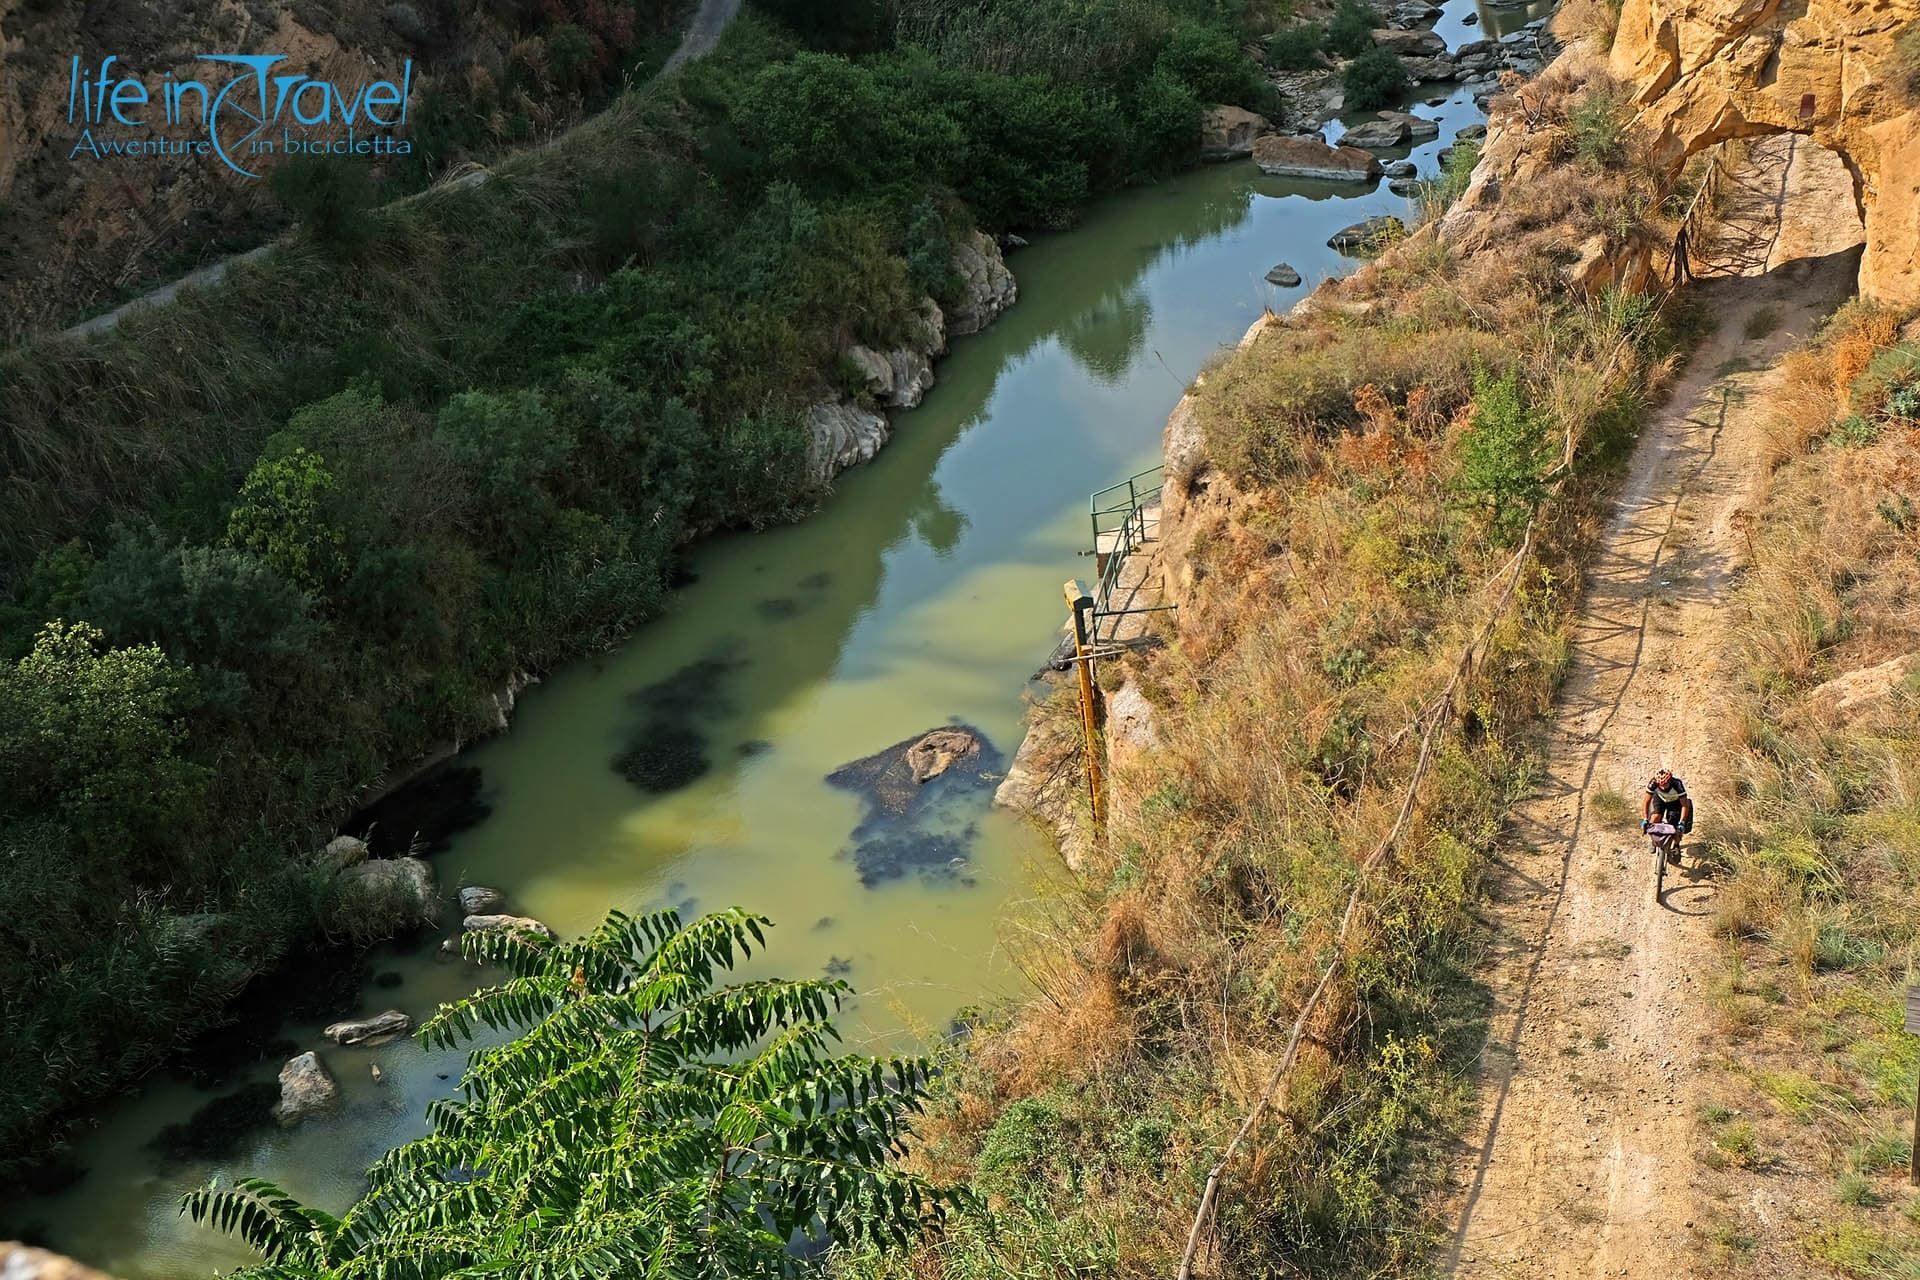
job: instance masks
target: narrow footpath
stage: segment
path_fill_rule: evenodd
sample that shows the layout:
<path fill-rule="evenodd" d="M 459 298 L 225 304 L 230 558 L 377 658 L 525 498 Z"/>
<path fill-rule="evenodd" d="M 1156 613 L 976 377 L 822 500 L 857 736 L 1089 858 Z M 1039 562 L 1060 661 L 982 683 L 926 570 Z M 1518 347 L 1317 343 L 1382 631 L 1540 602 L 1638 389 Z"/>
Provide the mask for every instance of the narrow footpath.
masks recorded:
<path fill-rule="evenodd" d="M 1720 749 L 1733 674 L 1719 670 L 1726 611 L 1748 548 L 1747 527 L 1764 486 L 1773 364 L 1852 292 L 1861 240 L 1849 174 L 1833 154 L 1785 135 L 1753 143 L 1734 179 L 1697 296 L 1719 327 L 1693 355 L 1666 407 L 1649 414 L 1572 634 L 1573 652 L 1535 796 L 1515 810 L 1486 908 L 1493 937 L 1485 972 L 1494 1000 L 1481 1080 L 1481 1114 L 1459 1158 L 1451 1237 L 1440 1257 L 1449 1275 L 1520 1280 L 1631 1276 L 1668 1280 L 1706 1274 L 1693 1192 L 1705 998 L 1717 964 L 1710 931 L 1715 885 L 1691 855 L 1655 903 L 1651 860 L 1637 823 L 1646 779 L 1664 764 L 1684 778 L 1697 806 L 1696 838 L 1709 838 L 1730 794 Z"/>

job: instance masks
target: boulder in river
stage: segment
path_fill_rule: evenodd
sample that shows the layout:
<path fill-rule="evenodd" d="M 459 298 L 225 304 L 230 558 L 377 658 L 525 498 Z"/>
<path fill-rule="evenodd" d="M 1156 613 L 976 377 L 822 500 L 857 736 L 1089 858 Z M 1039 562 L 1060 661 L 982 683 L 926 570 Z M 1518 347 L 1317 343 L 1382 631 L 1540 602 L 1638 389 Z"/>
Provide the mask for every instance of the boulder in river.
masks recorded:
<path fill-rule="evenodd" d="M 867 888 L 914 873 L 932 878 L 967 881 L 968 851 L 976 831 L 967 796 L 988 786 L 1000 760 L 984 736 L 969 726 L 958 724 L 933 729 L 839 768 L 826 777 L 831 785 L 863 795 L 867 812 L 853 831 L 851 855 Z"/>
<path fill-rule="evenodd" d="M 1410 131 L 1404 121 L 1383 118 L 1354 125 L 1340 139 L 1339 147 L 1343 149 L 1365 148 L 1374 149 L 1394 148 L 1406 145 L 1410 140 Z"/>
<path fill-rule="evenodd" d="M 1283 288 L 1298 287 L 1302 282 L 1302 278 L 1298 271 L 1285 262 L 1276 264 L 1264 275 L 1267 282 Z"/>
<path fill-rule="evenodd" d="M 390 1009 L 367 1019 L 342 1021 L 327 1026 L 322 1034 L 340 1046 L 361 1045 L 376 1047 L 412 1030 L 413 1024 L 411 1017 L 402 1011 Z"/>
<path fill-rule="evenodd" d="M 984 233 L 975 231 L 954 247 L 950 266 L 960 282 L 959 298 L 946 314 L 946 332 L 954 337 L 978 333 L 1016 301 L 1018 296 L 1017 282 L 1005 263 L 998 245 Z"/>
<path fill-rule="evenodd" d="M 439 910 L 431 867 L 417 857 L 374 858 L 341 871 L 334 881 L 334 898 L 327 916 L 331 930 L 364 942 L 384 939 L 434 921 Z"/>
<path fill-rule="evenodd" d="M 1367 182 L 1378 178 L 1381 162 L 1367 151 L 1351 147 L 1332 147 L 1317 138 L 1270 135 L 1256 139 L 1253 149 L 1253 161 L 1262 171 L 1271 175 L 1337 181 Z"/>
<path fill-rule="evenodd" d="M 1220 105 L 1209 109 L 1203 121 L 1201 140 L 1201 157 L 1203 161 L 1214 162 L 1244 158 L 1251 155 L 1255 138 L 1273 131 L 1273 125 L 1265 116 L 1238 106 Z"/>
<path fill-rule="evenodd" d="M 1428 56 L 1446 53 L 1445 39 L 1430 29 L 1410 29 L 1380 28 L 1372 31 L 1373 42 L 1378 47 L 1401 56 Z"/>
<path fill-rule="evenodd" d="M 460 888 L 457 896 L 462 915 L 481 915 L 495 913 L 504 905 L 505 896 L 501 891 L 487 886 L 470 885 Z"/>
<path fill-rule="evenodd" d="M 1395 178 L 1388 181 L 1389 191 L 1393 194 L 1410 198 L 1418 195 L 1422 184 L 1418 178 Z"/>
<path fill-rule="evenodd" d="M 477 933 L 516 931 L 539 935 L 549 939 L 557 939 L 557 933 L 544 923 L 534 918 L 507 914 L 494 913 L 468 915 L 462 920 L 463 931 Z"/>
<path fill-rule="evenodd" d="M 1404 225 L 1400 219 L 1391 215 L 1383 215 L 1369 218 L 1337 231 L 1327 242 L 1329 247 L 1348 254 L 1378 252 L 1391 241 L 1404 233 Z"/>
<path fill-rule="evenodd" d="M 1420 117 L 1411 113 L 1387 110 L 1379 113 L 1381 120 L 1399 123 L 1406 126 L 1409 141 L 1418 142 L 1437 138 L 1440 126 L 1436 120 Z"/>
<path fill-rule="evenodd" d="M 1408 178 L 1416 176 L 1418 171 L 1415 163 L 1410 160 L 1399 160 L 1385 166 L 1386 176 L 1390 178 Z"/>
<path fill-rule="evenodd" d="M 339 1104 L 339 1091 L 335 1081 L 313 1051 L 307 1051 L 289 1060 L 279 1072 L 280 1100 L 272 1109 L 272 1115 L 279 1124 L 289 1127 L 300 1123 L 311 1116 L 335 1109 Z"/>

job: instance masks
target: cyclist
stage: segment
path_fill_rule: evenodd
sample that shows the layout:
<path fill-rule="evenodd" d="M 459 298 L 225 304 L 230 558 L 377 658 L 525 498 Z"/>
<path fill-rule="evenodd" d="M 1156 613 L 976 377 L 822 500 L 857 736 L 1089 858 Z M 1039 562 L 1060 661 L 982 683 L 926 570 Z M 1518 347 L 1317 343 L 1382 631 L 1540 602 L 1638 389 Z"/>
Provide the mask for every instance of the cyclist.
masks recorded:
<path fill-rule="evenodd" d="M 1649 780 L 1643 800 L 1642 833 L 1655 821 L 1665 822 L 1676 827 L 1681 834 L 1690 832 L 1694 807 L 1682 780 L 1669 769 L 1663 767 Z M 1680 838 L 1676 837 L 1668 853 L 1668 862 L 1676 864 L 1680 861 Z"/>

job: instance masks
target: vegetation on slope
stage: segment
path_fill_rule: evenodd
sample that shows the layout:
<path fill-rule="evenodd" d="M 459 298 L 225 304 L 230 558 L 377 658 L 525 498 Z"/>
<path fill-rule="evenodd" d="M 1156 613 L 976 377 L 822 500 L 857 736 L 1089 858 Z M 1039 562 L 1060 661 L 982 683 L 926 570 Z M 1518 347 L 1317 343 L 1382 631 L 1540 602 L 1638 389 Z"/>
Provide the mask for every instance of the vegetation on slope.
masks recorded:
<path fill-rule="evenodd" d="M 1472 902 L 1506 805 L 1531 785 L 1529 738 L 1566 660 L 1566 624 L 1609 474 L 1670 345 L 1647 297 L 1574 297 L 1562 282 L 1566 252 L 1649 184 L 1649 171 L 1625 153 L 1607 163 L 1577 155 L 1571 121 L 1607 85 L 1564 65 L 1527 92 L 1537 126 L 1527 152 L 1556 159 L 1506 187 L 1467 253 L 1432 225 L 1211 371 L 1194 396 L 1209 465 L 1178 475 L 1167 546 L 1195 576 L 1173 644 L 1128 671 L 1155 708 L 1158 745 L 1121 769 L 1108 839 L 1076 891 L 1057 902 L 1034 964 L 1041 995 L 1004 1025 L 978 1035 L 929 1122 L 921 1156 L 938 1176 L 970 1179 L 999 1217 L 995 1233 L 963 1215 L 906 1261 L 850 1263 L 856 1274 L 960 1277 L 1078 1273 L 1167 1276 L 1176 1272 L 1208 1171 L 1271 1077 L 1296 1015 L 1333 958 L 1333 936 L 1360 869 L 1393 828 L 1433 704 L 1517 568 L 1518 586 L 1436 746 L 1412 825 L 1364 894 L 1356 928 L 1282 1092 L 1232 1166 L 1202 1274 L 1422 1275 L 1433 1229 L 1429 1200 L 1480 1044 Z M 1532 552 L 1514 561 L 1531 517 Z"/>
<path fill-rule="evenodd" d="M 1742 678 L 1732 759 L 1739 809 L 1715 824 L 1729 833 L 1712 851 L 1726 863 L 1714 924 L 1724 940 L 1725 969 L 1713 978 L 1725 1074 L 1699 1121 L 1703 1157 L 1737 1195 L 1708 1225 L 1727 1267 L 1768 1255 L 1771 1265 L 1820 1265 L 1863 1280 L 1912 1275 L 1920 1254 L 1920 1200 L 1906 1184 L 1920 1042 L 1903 1031 L 1902 999 L 1920 935 L 1920 676 L 1913 661 L 1920 642 L 1920 351 L 1896 314 L 1855 302 L 1783 365 L 1772 403 L 1777 466 L 1752 532 L 1756 562 L 1739 594 L 1727 665 Z M 1741 1226 L 1734 1204 L 1748 1197 L 1744 1179 L 1759 1172 L 1807 1207 L 1784 1217 L 1781 1239 L 1763 1240 Z"/>
<path fill-rule="evenodd" d="M 670 1277 L 776 1276 L 793 1272 L 792 1241 L 875 1248 L 899 1243 L 965 1197 L 893 1167 L 931 1076 L 928 1060 L 832 1054 L 833 1016 L 849 988 L 839 980 L 763 981 L 715 987 L 715 978 L 764 942 L 766 920 L 733 909 L 684 925 L 673 911 L 632 918 L 617 912 L 580 940 L 558 945 L 531 933 L 467 934 L 467 957 L 507 968 L 507 980 L 444 1008 L 417 1033 L 425 1043 L 447 1046 L 471 1039 L 482 1027 L 518 1032 L 518 1039 L 472 1052 L 459 1099 L 432 1105 L 433 1132 L 386 1154 L 370 1173 L 368 1192 L 340 1217 L 298 1203 L 273 1184 L 251 1179 L 187 1195 L 187 1212 L 237 1235 L 265 1256 L 265 1265 L 239 1274 L 263 1277 L 429 1277 L 501 1273 L 533 1277 L 623 1274 Z"/>
<path fill-rule="evenodd" d="M 1259 88 L 1224 19 L 1198 0 L 1106 0 L 1038 15 L 1010 3 L 926 5 L 857 60 L 807 50 L 767 21 L 741 18 L 713 57 L 630 95 L 554 145 L 404 204 L 369 209 L 348 168 L 284 178 L 310 218 L 294 243 L 176 306 L 135 315 L 95 342 L 48 341 L 0 359 L 0 858 L 11 902 L 0 940 L 0 1178 L 40 1147 L 48 1118 L 127 1079 L 219 1017 L 220 1002 L 329 912 L 326 875 L 300 856 L 382 775 L 494 720 L 493 692 L 513 674 L 607 642 L 657 608 L 677 545 L 708 529 L 786 519 L 808 505 L 802 407 L 845 388 L 838 357 L 850 342 L 896 345 L 917 322 L 921 297 L 948 294 L 951 243 L 967 226 L 1061 225 L 1093 194 L 1191 160 L 1204 103 Z M 823 41 L 860 49 L 876 42 L 857 28 L 816 24 Z M 997 39 L 1017 19 L 1026 42 L 1005 66 Z"/>

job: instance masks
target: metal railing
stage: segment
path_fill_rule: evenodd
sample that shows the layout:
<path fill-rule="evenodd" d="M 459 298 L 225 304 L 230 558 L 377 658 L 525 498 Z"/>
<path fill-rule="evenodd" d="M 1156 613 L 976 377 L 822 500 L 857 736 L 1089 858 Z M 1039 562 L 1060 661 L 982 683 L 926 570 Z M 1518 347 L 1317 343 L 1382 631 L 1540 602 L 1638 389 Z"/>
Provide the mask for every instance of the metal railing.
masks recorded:
<path fill-rule="evenodd" d="M 1089 496 L 1090 520 L 1096 566 L 1093 619 L 1096 638 L 1100 619 L 1143 613 L 1172 610 L 1172 605 L 1114 607 L 1114 597 L 1120 585 L 1120 576 L 1128 558 L 1150 541 L 1147 513 L 1157 502 L 1164 484 L 1164 464 L 1146 469 Z"/>

